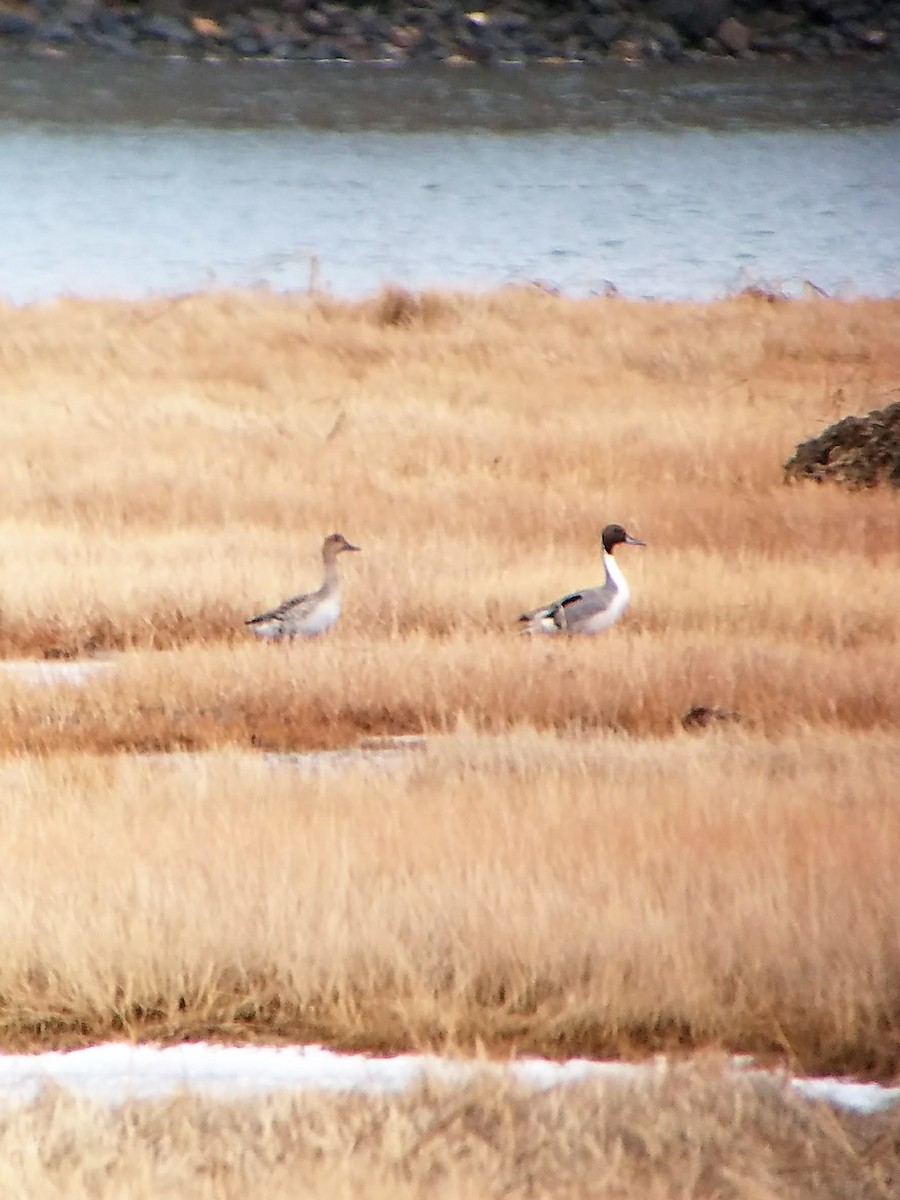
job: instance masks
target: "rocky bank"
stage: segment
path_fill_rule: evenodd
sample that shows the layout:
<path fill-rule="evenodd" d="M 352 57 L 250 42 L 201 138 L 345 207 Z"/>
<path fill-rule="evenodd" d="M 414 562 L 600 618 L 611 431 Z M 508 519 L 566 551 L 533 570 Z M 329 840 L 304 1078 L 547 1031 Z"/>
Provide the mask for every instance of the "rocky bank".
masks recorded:
<path fill-rule="evenodd" d="M 0 1 L 0 53 L 63 56 L 86 46 L 121 57 L 178 56 L 393 63 L 416 61 L 468 64 L 578 63 L 600 65 L 607 61 L 692 63 L 714 57 L 750 60 L 763 55 L 798 61 L 896 55 L 900 49 L 900 5 L 894 0 L 558 0 L 506 0 L 481 7 L 444 0 L 373 0 L 369 3 L 335 3 L 328 0 L 279 0 L 261 5 L 249 0 L 146 0 L 140 4 L 107 0 L 28 0 L 18 3 Z"/>

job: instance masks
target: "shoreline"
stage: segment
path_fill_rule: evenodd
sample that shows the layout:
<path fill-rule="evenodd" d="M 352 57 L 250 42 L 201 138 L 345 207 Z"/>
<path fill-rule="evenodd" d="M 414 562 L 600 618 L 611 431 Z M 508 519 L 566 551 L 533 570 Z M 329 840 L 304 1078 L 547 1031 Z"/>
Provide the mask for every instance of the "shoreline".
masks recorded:
<path fill-rule="evenodd" d="M 164 0 L 157 4 L 119 4 L 93 0 L 37 0 L 21 4 L 0 4 L 0 58 L 21 52 L 47 58 L 66 58 L 86 48 L 102 59 L 151 60 L 176 54 L 200 61 L 334 62 L 401 65 L 409 63 L 499 67 L 530 64 L 603 66 L 616 63 L 696 65 L 718 60 L 845 63 L 895 58 L 900 48 L 900 13 L 871 0 L 848 5 L 832 0 L 774 7 L 716 1 L 658 0 L 652 5 L 626 0 L 595 0 L 562 13 L 548 5 L 489 5 L 477 10 L 442 0 L 360 6 L 312 0 L 286 0 L 267 8 L 243 5 L 240 0 L 211 0 L 203 5 Z"/>
<path fill-rule="evenodd" d="M 890 56 L 845 61 L 837 71 L 829 62 L 785 62 L 771 57 L 750 63 L 723 57 L 692 65 L 610 62 L 600 68 L 543 65 L 450 67 L 426 62 L 303 64 L 268 58 L 197 59 L 171 50 L 127 61 L 78 43 L 50 58 L 38 48 L 10 50 L 0 41 L 0 109 L 6 121 L 70 126 L 84 124 L 260 129 L 298 126 L 314 132 L 362 132 L 419 133 L 487 131 L 500 134 L 648 129 L 788 129 L 884 127 L 900 121 L 900 77 Z"/>

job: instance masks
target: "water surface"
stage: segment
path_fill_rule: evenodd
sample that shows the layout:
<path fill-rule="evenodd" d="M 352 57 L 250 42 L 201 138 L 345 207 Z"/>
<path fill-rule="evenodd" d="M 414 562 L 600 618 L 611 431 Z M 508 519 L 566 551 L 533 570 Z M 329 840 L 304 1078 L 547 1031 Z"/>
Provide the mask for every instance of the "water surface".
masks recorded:
<path fill-rule="evenodd" d="M 894 295 L 900 285 L 900 86 L 893 74 L 771 70 L 661 71 L 598 70 L 434 71 L 165 63 L 98 66 L 22 63 L 0 87 L 11 117 L 0 124 L 0 215 L 5 260 L 0 294 L 18 303 L 69 293 L 114 296 L 178 292 L 217 285 L 323 286 L 354 296 L 390 281 L 410 286 L 488 287 L 539 279 L 572 294 L 586 294 L 612 283 L 629 296 L 708 298 L 754 281 L 793 290 L 805 279 L 830 292 Z"/>

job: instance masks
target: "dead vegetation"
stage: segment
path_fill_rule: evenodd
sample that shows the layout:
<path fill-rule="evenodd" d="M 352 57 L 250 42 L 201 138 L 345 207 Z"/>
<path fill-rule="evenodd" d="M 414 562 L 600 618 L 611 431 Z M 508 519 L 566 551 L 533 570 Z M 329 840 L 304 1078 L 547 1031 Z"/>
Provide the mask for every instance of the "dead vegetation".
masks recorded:
<path fill-rule="evenodd" d="M 840 1070 L 888 1078 L 900 1064 L 895 866 L 900 824 L 895 798 L 900 746 L 891 734 L 807 733 L 775 741 L 733 730 L 727 736 L 647 738 L 527 733 L 476 736 L 461 729 L 386 770 L 374 761 L 318 773 L 278 759 L 231 751 L 199 756 L 8 758 L 0 769 L 7 862 L 0 914 L 4 931 L 0 1017 L 6 1044 L 75 1044 L 109 1037 L 283 1039 L 387 1050 L 419 1046 L 601 1056 L 722 1046 L 817 1071 Z"/>
<path fill-rule="evenodd" d="M 785 479 L 790 481 L 808 479 L 820 482 L 828 480 L 854 487 L 871 488 L 883 483 L 900 488 L 900 400 L 872 410 L 865 417 L 845 416 L 818 435 L 799 444 L 784 468 Z"/>
<path fill-rule="evenodd" d="M 341 1200 L 363 1195 L 378 1200 L 481 1200 L 485 1197 L 635 1200 L 669 1200 L 674 1196 L 721 1200 L 846 1200 L 880 1200 L 895 1194 L 900 1136 L 898 1112 L 859 1117 L 803 1101 L 787 1088 L 758 1077 L 733 1078 L 715 1057 L 704 1063 L 665 1071 L 648 1084 L 582 1083 L 536 1093 L 490 1078 L 463 1088 L 430 1082 L 397 1096 L 302 1094 L 227 1101 L 190 1097 L 112 1107 L 49 1090 L 38 1103 L 0 1114 L 3 1155 L 0 1184 L 9 1195 L 87 1197 L 93 1200 L 158 1200 L 159 1196 L 214 1200 L 299 1200 L 326 1195 Z"/>
<path fill-rule="evenodd" d="M 899 303 L 816 299 L 770 304 L 745 296 L 711 305 L 637 304 L 607 297 L 575 302 L 524 287 L 481 297 L 389 291 L 361 303 L 253 292 L 121 304 L 72 301 L 3 311 L 0 509 L 0 651 L 6 656 L 112 656 L 112 669 L 78 686 L 38 687 L 5 666 L 0 673 L 6 948 L 0 975 L 0 1020 L 7 1045 L 72 1044 L 105 1036 L 322 1037 L 341 1045 L 526 1047 L 546 1053 L 634 1053 L 709 1045 L 758 1050 L 805 1066 L 887 1076 L 898 1069 L 896 858 L 898 566 L 897 494 L 783 487 L 784 443 L 897 384 Z M 599 529 L 617 519 L 649 544 L 627 562 L 634 603 L 617 627 L 598 640 L 529 642 L 513 633 L 516 614 L 547 597 L 597 580 Z M 337 527 L 364 549 L 345 570 L 345 614 L 334 632 L 316 643 L 273 648 L 249 640 L 242 618 L 314 583 L 321 536 Z M 323 780 L 275 767 L 257 752 L 348 746 L 369 735 L 423 732 L 456 748 L 392 775 L 362 770 Z M 209 757 L 163 760 L 121 754 L 211 750 Z M 741 716 L 700 721 L 681 729 L 690 711 Z"/>
<path fill-rule="evenodd" d="M 895 700 L 877 689 L 896 636 L 896 504 L 887 494 L 858 496 L 783 488 L 779 470 L 784 442 L 837 403 L 845 410 L 897 381 L 897 302 L 809 300 L 768 306 L 745 296 L 710 306 L 563 300 L 524 287 L 479 298 L 391 289 L 358 304 L 251 292 L 118 304 L 75 301 L 5 311 L 0 375 L 9 402 L 0 417 L 8 468 L 0 480 L 0 654 L 67 657 L 116 651 L 209 650 L 192 662 L 192 687 L 203 688 L 202 673 L 241 669 L 241 699 L 222 716 L 207 699 L 195 710 L 175 688 L 142 694 L 143 665 L 127 669 L 138 691 L 133 704 L 116 684 L 100 700 L 67 698 L 82 740 L 64 735 L 62 745 L 111 749 L 151 744 L 194 745 L 259 737 L 272 745 L 322 745 L 320 688 L 333 662 L 347 705 L 329 699 L 324 722 L 334 737 L 428 728 L 463 710 L 475 724 L 591 725 L 660 733 L 696 704 L 733 708 L 774 731 L 786 721 L 893 722 Z M 541 599 L 597 580 L 599 529 L 608 518 L 624 521 L 650 544 L 627 563 L 634 596 L 631 612 L 603 647 L 553 652 L 506 645 L 516 615 Z M 316 583 L 318 544 L 335 527 L 364 548 L 347 572 L 345 615 L 324 650 L 308 648 L 302 689 L 269 691 L 270 647 L 245 652 L 244 618 Z M 35 705 L 0 684 L 8 744 L 53 748 Z M 608 653 L 647 662 L 644 692 L 623 715 L 606 697 L 631 684 L 603 666 Z M 380 666 L 363 695 L 343 665 L 351 657 Z M 538 662 L 548 690 L 523 696 L 517 680 Z M 169 659 L 172 681 L 186 673 Z"/>

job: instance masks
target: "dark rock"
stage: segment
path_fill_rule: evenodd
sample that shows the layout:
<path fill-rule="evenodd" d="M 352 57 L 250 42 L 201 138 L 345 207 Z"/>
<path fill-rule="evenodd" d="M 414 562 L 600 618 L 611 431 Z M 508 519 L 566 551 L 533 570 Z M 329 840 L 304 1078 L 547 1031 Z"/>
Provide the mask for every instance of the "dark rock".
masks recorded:
<path fill-rule="evenodd" d="M 422 39 L 422 34 L 417 28 L 408 26 L 401 26 L 392 30 L 388 40 L 397 48 L 404 51 L 409 51 L 415 47 Z"/>
<path fill-rule="evenodd" d="M 134 34 L 132 25 L 127 22 L 123 15 L 102 5 L 97 5 L 94 11 L 92 25 L 100 33 L 112 37 L 121 37 L 132 38 Z"/>
<path fill-rule="evenodd" d="M 76 27 L 94 23 L 99 15 L 98 6 L 94 0 L 67 0 L 60 10 L 59 17 L 68 24 Z"/>
<path fill-rule="evenodd" d="M 799 30 L 785 32 L 776 39 L 776 48 L 779 52 L 783 52 L 801 60 L 810 60 L 816 57 L 817 45 L 813 43 L 807 34 Z"/>
<path fill-rule="evenodd" d="M 863 0 L 804 0 L 803 6 L 809 16 L 818 21 L 833 23 L 857 19 L 866 20 L 872 11 L 872 4 Z"/>
<path fill-rule="evenodd" d="M 819 31 L 819 35 L 826 50 L 834 57 L 840 57 L 844 56 L 850 51 L 847 42 L 838 30 L 832 27 L 827 27 Z"/>
<path fill-rule="evenodd" d="M 547 21 L 544 26 L 545 35 L 554 40 L 562 40 L 575 34 L 579 31 L 582 25 L 582 15 L 577 13 L 562 14 Z"/>
<path fill-rule="evenodd" d="M 654 0 L 651 10 L 653 15 L 673 26 L 682 37 L 691 42 L 698 43 L 707 37 L 713 36 L 728 14 L 726 0 Z"/>
<path fill-rule="evenodd" d="M 296 55 L 297 48 L 293 42 L 289 40 L 277 40 L 268 45 L 266 53 L 269 58 L 280 61 L 293 59 Z"/>
<path fill-rule="evenodd" d="M 304 44 L 307 44 L 309 40 L 309 35 L 304 29 L 297 18 L 290 14 L 283 14 L 280 23 L 280 31 L 283 36 L 293 42 L 299 40 Z"/>
<path fill-rule="evenodd" d="M 449 58 L 451 53 L 450 47 L 437 38 L 427 35 L 422 37 L 410 52 L 410 57 L 413 61 L 436 62 L 442 62 Z"/>
<path fill-rule="evenodd" d="M 124 59 L 138 59 L 142 57 L 131 39 L 107 34 L 101 33 L 90 27 L 83 28 L 81 35 L 84 41 L 93 46 Z"/>
<path fill-rule="evenodd" d="M 489 41 L 473 35 L 469 32 L 464 32 L 457 35 L 456 42 L 456 51 L 472 61 L 488 65 L 498 61 L 498 56 L 496 51 Z"/>
<path fill-rule="evenodd" d="M 749 31 L 745 25 L 734 17 L 728 17 L 719 27 L 716 32 L 716 37 L 726 50 L 739 57 L 746 55 L 749 49 L 750 36 Z"/>
<path fill-rule="evenodd" d="M 70 42 L 75 40 L 76 34 L 72 26 L 66 21 L 60 18 L 44 21 L 36 30 L 37 36 L 46 41 L 61 42 Z"/>
<path fill-rule="evenodd" d="M 684 51 L 683 44 L 676 31 L 665 22 L 650 19 L 636 18 L 628 23 L 624 36 L 617 38 L 614 45 L 618 54 L 623 46 L 632 45 L 636 59 L 650 62 L 668 60 L 676 61 L 683 56 Z"/>
<path fill-rule="evenodd" d="M 255 36 L 255 23 L 247 16 L 235 13 L 228 16 L 225 22 L 224 28 L 225 34 L 228 38 L 233 39 L 240 36 Z"/>
<path fill-rule="evenodd" d="M 349 60 L 357 62 L 369 61 L 373 56 L 373 42 L 356 34 L 342 36 L 339 40 Z M 375 42 L 375 49 L 381 48 Z"/>
<path fill-rule="evenodd" d="M 645 36 L 653 41 L 658 48 L 659 56 L 667 61 L 676 62 L 684 58 L 685 50 L 682 40 L 675 29 L 665 21 L 656 21 L 647 23 Z"/>
<path fill-rule="evenodd" d="M 589 16 L 586 21 L 587 30 L 595 42 L 604 48 L 608 47 L 620 37 L 626 28 L 626 21 L 624 17 L 618 14 Z"/>
<path fill-rule="evenodd" d="M 788 34 L 797 32 L 800 27 L 800 19 L 797 14 L 779 13 L 768 10 L 751 20 L 746 21 L 750 37 L 750 49 L 757 49 L 763 46 L 774 48 L 781 38 Z"/>
<path fill-rule="evenodd" d="M 491 0 L 491 4 L 466 6 L 452 0 L 277 0 L 257 5 L 251 0 L 202 0 L 191 0 L 139 0 L 0 0 L 0 36 L 64 43 L 80 38 L 118 53 L 137 36 L 147 53 L 167 45 L 206 47 L 223 43 L 243 55 L 353 59 L 380 57 L 441 61 L 457 51 L 476 62 L 495 63 L 557 57 L 600 64 L 613 55 L 629 61 L 700 61 L 710 55 L 752 56 L 754 52 L 798 59 L 840 58 L 854 51 L 889 51 L 900 46 L 900 0 L 573 0 Z"/>
<path fill-rule="evenodd" d="M 284 57 L 284 55 L 277 52 L 279 47 L 283 47 L 291 41 L 285 38 L 277 24 L 261 23 L 256 26 L 255 36 L 259 46 L 259 53 Z"/>
<path fill-rule="evenodd" d="M 318 10 L 330 23 L 330 29 L 337 34 L 341 31 L 342 25 L 346 12 L 346 6 L 340 4 L 328 3 L 324 0 L 320 0 Z"/>
<path fill-rule="evenodd" d="M 447 24 L 453 23 L 459 14 L 460 10 L 459 4 L 454 0 L 432 0 L 428 7 L 438 21 Z"/>
<path fill-rule="evenodd" d="M 701 40 L 700 47 L 707 55 L 722 57 L 728 53 L 726 49 L 720 41 L 714 37 L 706 37 Z"/>
<path fill-rule="evenodd" d="M 304 57 L 311 56 L 317 61 L 342 61 L 348 59 L 348 55 L 344 47 L 336 39 L 326 38 L 318 38 L 303 52 Z"/>
<path fill-rule="evenodd" d="M 456 41 L 459 51 L 474 61 L 485 63 L 493 63 L 513 60 L 518 52 L 515 43 L 490 21 L 479 22 L 469 21 L 466 28 L 457 34 Z"/>
<path fill-rule="evenodd" d="M 777 35 L 764 34 L 754 34 L 749 37 L 749 49 L 760 54 L 775 54 L 782 50 L 780 40 Z"/>
<path fill-rule="evenodd" d="M 284 57 L 293 61 L 301 61 L 308 58 L 308 44 L 291 41 L 285 49 Z"/>
<path fill-rule="evenodd" d="M 191 45 L 196 39 L 196 35 L 181 18 L 160 13 L 148 15 L 140 20 L 137 27 L 139 33 L 146 38 L 183 45 Z"/>
<path fill-rule="evenodd" d="M 234 36 L 231 40 L 231 47 L 235 53 L 242 57 L 254 57 L 258 56 L 264 52 L 263 45 L 256 36 L 245 33 Z"/>
<path fill-rule="evenodd" d="M 280 28 L 284 15 L 280 8 L 254 7 L 248 11 L 248 15 L 259 25 L 265 25 Z"/>
<path fill-rule="evenodd" d="M 584 61 L 586 51 L 591 50 L 578 35 L 572 35 L 565 39 L 561 48 L 562 54 L 565 59 L 572 62 L 579 62 Z"/>
<path fill-rule="evenodd" d="M 390 37 L 391 27 L 389 21 L 372 7 L 367 7 L 360 10 L 356 15 L 356 21 L 357 27 L 361 34 L 372 39 L 386 40 Z"/>
<path fill-rule="evenodd" d="M 610 52 L 623 62 L 636 62 L 640 61 L 641 53 L 641 47 L 639 41 L 629 37 L 624 37 L 617 40 L 610 48 Z"/>
<path fill-rule="evenodd" d="M 535 30 L 527 30 L 517 40 L 517 44 L 522 53 L 529 58 L 537 59 L 551 57 L 553 52 L 550 42 L 539 32 Z"/>
<path fill-rule="evenodd" d="M 715 724 L 740 722 L 741 718 L 739 713 L 721 708 L 717 706 L 693 705 L 684 715 L 681 720 L 682 727 L 687 730 L 706 728 Z"/>
<path fill-rule="evenodd" d="M 639 55 L 642 61 L 649 62 L 658 62 L 663 61 L 665 57 L 661 43 L 655 38 L 651 36 L 646 36 L 638 39 L 638 43 Z"/>
<path fill-rule="evenodd" d="M 422 32 L 437 34 L 441 28 L 441 21 L 431 10 L 415 6 L 409 6 L 398 18 L 397 23 L 417 29 Z"/>
<path fill-rule="evenodd" d="M 520 12 L 501 10 L 491 14 L 491 24 L 508 36 L 519 34 L 531 27 L 531 22 L 525 14 Z"/>
<path fill-rule="evenodd" d="M 856 488 L 871 488 L 883 482 L 900 489 L 900 400 L 881 408 L 873 410 L 864 417 L 848 416 L 825 429 L 821 434 L 798 445 L 793 455 L 784 465 L 784 482 L 811 478 L 819 482 L 829 480 Z"/>
<path fill-rule="evenodd" d="M 25 13 L 11 10 L 0 9 L 0 36 L 21 36 L 26 37 L 31 35 L 36 31 L 37 25 L 36 21 Z"/>
<path fill-rule="evenodd" d="M 315 36 L 319 36 L 328 33 L 333 29 L 333 23 L 331 18 L 327 13 L 320 10 L 311 8 L 306 11 L 303 15 L 302 20 L 305 29 Z"/>
<path fill-rule="evenodd" d="M 877 29 L 855 22 L 849 22 L 842 26 L 842 32 L 849 41 L 859 46 L 871 49 L 879 49 L 885 47 L 890 40 L 888 35 L 883 29 Z"/>

